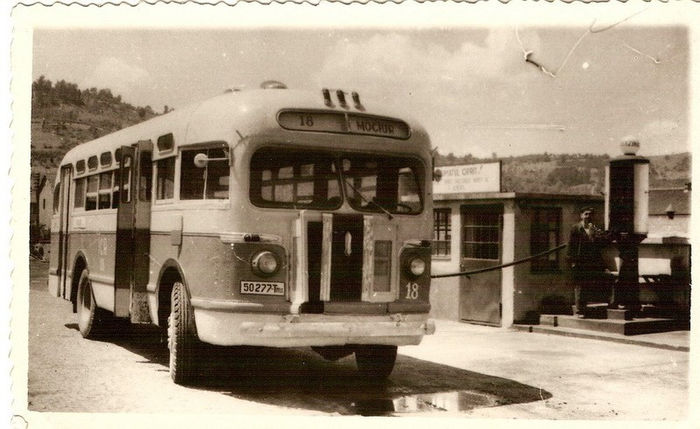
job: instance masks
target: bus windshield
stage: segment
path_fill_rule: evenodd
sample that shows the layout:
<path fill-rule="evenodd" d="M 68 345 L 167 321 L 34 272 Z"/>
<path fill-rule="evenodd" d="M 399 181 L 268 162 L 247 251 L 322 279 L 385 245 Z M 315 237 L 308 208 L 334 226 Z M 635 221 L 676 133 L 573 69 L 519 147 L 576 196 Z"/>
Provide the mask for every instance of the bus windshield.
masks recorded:
<path fill-rule="evenodd" d="M 351 207 L 359 211 L 372 212 L 388 212 L 394 214 L 416 214 L 422 212 L 423 204 L 418 178 L 422 173 L 422 164 L 418 159 L 385 155 L 347 154 L 338 155 L 326 152 L 314 152 L 266 148 L 258 151 L 252 157 L 250 169 L 250 194 L 253 204 L 262 207 L 322 209 L 329 210 L 340 208 L 342 202 L 341 187 Z"/>

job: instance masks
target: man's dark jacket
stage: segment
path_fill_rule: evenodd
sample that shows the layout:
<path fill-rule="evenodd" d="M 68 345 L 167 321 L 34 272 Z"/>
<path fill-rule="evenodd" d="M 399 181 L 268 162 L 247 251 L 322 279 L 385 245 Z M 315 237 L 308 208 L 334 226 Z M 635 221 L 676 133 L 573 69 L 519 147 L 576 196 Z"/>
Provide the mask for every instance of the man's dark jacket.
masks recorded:
<path fill-rule="evenodd" d="M 595 228 L 590 236 L 584 228 L 583 221 L 572 225 L 567 254 L 570 263 L 574 271 L 604 271 L 605 265 L 602 256 L 602 247 L 606 241 L 598 237 Z"/>

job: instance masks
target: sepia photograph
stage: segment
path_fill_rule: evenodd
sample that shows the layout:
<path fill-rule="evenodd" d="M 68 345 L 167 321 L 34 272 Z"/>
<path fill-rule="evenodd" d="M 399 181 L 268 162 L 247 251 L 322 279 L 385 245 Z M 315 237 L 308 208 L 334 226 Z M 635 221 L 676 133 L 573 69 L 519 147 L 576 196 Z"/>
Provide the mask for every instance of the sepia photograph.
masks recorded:
<path fill-rule="evenodd" d="M 691 372 L 691 251 L 693 58 L 696 10 L 676 4 L 435 4 L 175 4 L 134 2 L 120 5 L 19 4 L 13 8 L 12 81 L 13 180 L 12 303 L 13 426 L 68 427 L 71 418 L 134 417 L 146 413 L 169 418 L 175 427 L 196 425 L 193 415 L 258 418 L 325 416 L 344 423 L 343 417 L 431 418 L 414 424 L 457 422 L 611 421 L 686 422 L 693 418 Z"/>

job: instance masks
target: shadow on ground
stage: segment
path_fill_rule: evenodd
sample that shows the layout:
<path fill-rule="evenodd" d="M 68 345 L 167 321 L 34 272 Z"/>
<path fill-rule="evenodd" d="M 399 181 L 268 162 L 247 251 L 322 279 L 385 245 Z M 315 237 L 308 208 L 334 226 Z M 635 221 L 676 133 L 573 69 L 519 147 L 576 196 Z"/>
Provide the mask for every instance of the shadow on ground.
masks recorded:
<path fill-rule="evenodd" d="M 188 387 L 217 392 L 243 400 L 284 407 L 312 410 L 343 415 L 395 415 L 414 412 L 464 412 L 477 408 L 532 402 L 551 398 L 551 394 L 536 387 L 525 385 L 514 381 L 404 356 L 399 354 L 395 368 L 388 380 L 383 381 L 369 380 L 358 375 L 352 355 L 335 362 L 326 361 L 308 348 L 281 349 L 257 347 L 240 347 L 230 348 L 202 346 L 199 374 Z M 150 326 L 131 326 L 121 330 L 121 335 L 103 339 L 140 355 L 145 359 L 144 363 L 156 363 L 163 366 L 163 372 L 168 370 L 168 351 L 158 328 Z M 77 324 L 67 324 L 66 328 L 77 329 Z"/>

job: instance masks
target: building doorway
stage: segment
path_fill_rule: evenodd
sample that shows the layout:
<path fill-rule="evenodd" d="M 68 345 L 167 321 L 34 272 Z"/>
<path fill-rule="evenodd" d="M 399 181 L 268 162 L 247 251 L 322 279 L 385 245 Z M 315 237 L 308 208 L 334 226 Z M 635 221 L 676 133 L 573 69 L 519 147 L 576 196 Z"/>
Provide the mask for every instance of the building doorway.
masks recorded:
<path fill-rule="evenodd" d="M 494 205 L 461 205 L 460 271 L 469 271 L 499 265 L 502 260 L 503 212 L 503 204 Z M 501 292 L 502 276 L 501 269 L 468 276 L 460 276 L 460 319 L 464 321 L 500 326 L 502 314 L 502 296 Z"/>

